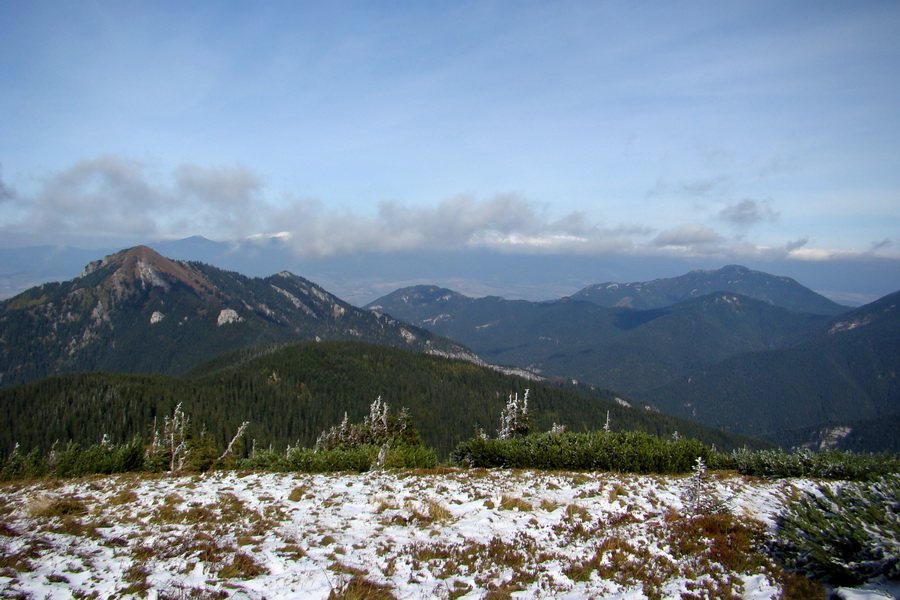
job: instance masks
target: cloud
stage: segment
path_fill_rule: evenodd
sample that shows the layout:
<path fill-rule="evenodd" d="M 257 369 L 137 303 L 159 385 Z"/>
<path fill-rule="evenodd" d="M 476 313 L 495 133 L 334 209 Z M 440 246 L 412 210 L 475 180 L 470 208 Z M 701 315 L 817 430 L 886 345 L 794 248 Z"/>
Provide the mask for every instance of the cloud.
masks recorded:
<path fill-rule="evenodd" d="M 68 244 L 84 247 L 123 247 L 140 243 L 199 235 L 218 240 L 265 239 L 279 233 L 300 257 L 322 257 L 361 253 L 472 248 L 486 248 L 511 253 L 604 255 L 623 254 L 650 256 L 755 256 L 808 257 L 820 255 L 803 240 L 782 247 L 753 245 L 743 236 L 726 237 L 708 225 L 674 220 L 672 226 L 662 231 L 642 222 L 605 226 L 581 210 L 560 214 L 550 203 L 540 202 L 512 193 L 501 193 L 482 198 L 461 194 L 426 205 L 411 205 L 393 201 L 381 202 L 371 214 L 350 211 L 313 198 L 297 197 L 273 190 L 258 173 L 242 165 L 201 166 L 189 163 L 169 169 L 109 155 L 79 162 L 39 180 L 34 190 L 16 190 L 0 177 L 0 238 L 23 245 Z M 744 227 L 778 217 L 767 201 L 748 198 L 719 210 L 719 220 Z M 693 189 L 698 194 L 715 187 L 715 179 L 708 185 L 697 180 Z M 872 251 L 889 247 L 890 239 L 874 245 Z"/>
<path fill-rule="evenodd" d="M 719 211 L 718 218 L 721 220 L 737 226 L 748 227 L 764 221 L 770 222 L 774 222 L 778 219 L 779 213 L 771 208 L 767 200 L 755 200 L 750 198 L 746 198 L 737 203 L 727 206 Z"/>
<path fill-rule="evenodd" d="M 662 232 L 654 238 L 653 244 L 660 247 L 672 246 L 677 247 L 690 247 L 721 242 L 725 239 L 719 234 L 710 228 L 697 224 L 686 224 Z"/>
<path fill-rule="evenodd" d="M 38 232 L 54 232 L 59 235 L 73 234 L 106 236 L 112 234 L 156 234 L 154 214 L 167 211 L 172 208 L 172 202 L 150 183 L 143 166 L 138 163 L 105 156 L 78 162 L 66 170 L 45 179 L 36 195 L 32 197 L 17 194 L 15 201 L 26 215 L 27 227 Z"/>

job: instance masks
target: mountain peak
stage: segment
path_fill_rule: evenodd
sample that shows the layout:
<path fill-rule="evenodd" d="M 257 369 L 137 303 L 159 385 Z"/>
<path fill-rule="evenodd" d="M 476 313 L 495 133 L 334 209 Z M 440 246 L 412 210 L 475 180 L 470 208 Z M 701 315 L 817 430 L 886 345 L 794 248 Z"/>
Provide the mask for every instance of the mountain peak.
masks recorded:
<path fill-rule="evenodd" d="M 644 282 L 595 284 L 571 295 L 573 299 L 589 301 L 602 306 L 647 309 L 661 308 L 692 298 L 700 297 L 713 292 L 729 292 L 746 296 L 798 312 L 827 315 L 835 315 L 848 311 L 849 307 L 841 306 L 803 286 L 789 277 L 772 275 L 740 265 L 732 264 L 716 269 L 694 270 L 681 276 Z"/>
<path fill-rule="evenodd" d="M 140 287 L 144 289 L 158 287 L 168 292 L 174 283 L 182 283 L 201 295 L 211 293 L 216 288 L 203 274 L 184 262 L 168 259 L 149 247 L 142 245 L 126 249 L 89 264 L 85 267 L 82 278 L 86 277 L 100 271 L 109 271 L 100 286 L 111 290 L 119 298 L 128 295 L 128 290 Z"/>

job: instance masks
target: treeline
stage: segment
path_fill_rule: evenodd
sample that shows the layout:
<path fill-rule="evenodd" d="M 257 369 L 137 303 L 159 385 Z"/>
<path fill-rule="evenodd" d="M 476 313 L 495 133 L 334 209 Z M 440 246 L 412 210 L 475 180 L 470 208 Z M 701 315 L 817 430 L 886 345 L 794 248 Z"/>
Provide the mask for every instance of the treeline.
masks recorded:
<path fill-rule="evenodd" d="M 536 430 L 549 430 L 553 423 L 565 423 L 574 433 L 601 429 L 610 415 L 613 431 L 640 431 L 663 438 L 676 432 L 727 452 L 738 447 L 763 448 L 774 446 L 749 438 L 736 436 L 682 419 L 616 404 L 612 394 L 569 384 L 565 386 L 530 382 L 467 362 L 411 352 L 387 346 L 352 342 L 304 342 L 230 353 L 180 377 L 94 373 L 53 377 L 0 391 L 0 457 L 9 455 L 17 443 L 21 453 L 47 453 L 54 444 L 78 443 L 82 448 L 96 444 L 106 435 L 112 444 L 123 444 L 137 437 L 148 439 L 160 420 L 180 404 L 218 447 L 224 447 L 241 423 L 248 421 L 244 458 L 254 446 L 282 451 L 288 447 L 311 447 L 320 433 L 342 419 L 345 411 L 354 422 L 366 415 L 373 397 L 381 396 L 393 406 L 406 407 L 425 443 L 443 459 L 477 427 L 494 432 L 500 425 L 498 417 L 508 395 L 531 386 Z"/>

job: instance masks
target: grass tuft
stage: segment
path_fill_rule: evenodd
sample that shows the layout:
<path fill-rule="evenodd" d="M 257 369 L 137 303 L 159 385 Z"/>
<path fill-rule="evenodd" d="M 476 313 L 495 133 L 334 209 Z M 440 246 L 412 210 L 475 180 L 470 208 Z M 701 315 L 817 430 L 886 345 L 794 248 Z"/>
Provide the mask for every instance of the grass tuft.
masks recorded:
<path fill-rule="evenodd" d="M 397 600 L 397 597 L 393 594 L 388 586 L 376 583 L 360 575 L 356 575 L 337 588 L 332 590 L 328 597 L 328 600 Z"/>
<path fill-rule="evenodd" d="M 237 552 L 233 557 L 231 562 L 226 565 L 218 572 L 218 576 L 224 579 L 251 579 L 263 575 L 268 574 L 268 570 L 263 566 L 256 562 L 254 558 L 248 554 L 241 552 Z"/>

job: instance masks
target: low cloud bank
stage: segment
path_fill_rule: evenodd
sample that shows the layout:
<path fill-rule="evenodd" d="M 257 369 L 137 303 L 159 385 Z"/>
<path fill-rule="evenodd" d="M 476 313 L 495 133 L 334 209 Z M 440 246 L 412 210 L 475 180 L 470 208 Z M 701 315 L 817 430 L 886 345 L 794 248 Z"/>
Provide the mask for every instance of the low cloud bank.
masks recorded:
<path fill-rule="evenodd" d="M 728 260 L 746 257 L 786 257 L 822 261 L 835 253 L 809 247 L 806 239 L 793 240 L 777 247 L 763 247 L 746 242 L 746 229 L 761 222 L 774 221 L 779 217 L 768 201 L 746 199 L 725 207 L 704 224 L 688 220 L 663 229 L 641 224 L 605 226 L 579 211 L 558 215 L 548 203 L 537 202 L 515 194 L 498 194 L 483 199 L 462 194 L 427 206 L 408 206 L 398 202 L 382 201 L 375 212 L 367 215 L 345 208 L 329 206 L 317 199 L 296 197 L 271 191 L 263 177 L 243 165 L 207 166 L 188 164 L 164 171 L 146 163 L 110 156 L 77 162 L 65 170 L 44 176 L 30 191 L 15 189 L 0 176 L 0 235 L 20 245 L 99 243 L 125 245 L 152 240 L 200 235 L 221 240 L 256 238 L 262 241 L 277 233 L 301 257 L 325 257 L 359 253 L 478 248 L 517 253 L 560 253 L 590 255 L 677 256 L 709 256 Z M 730 236 L 718 231 L 715 225 L 740 226 L 740 234 Z M 703 182 L 694 193 L 704 193 L 718 182 Z M 887 239 L 878 248 L 891 246 Z"/>

